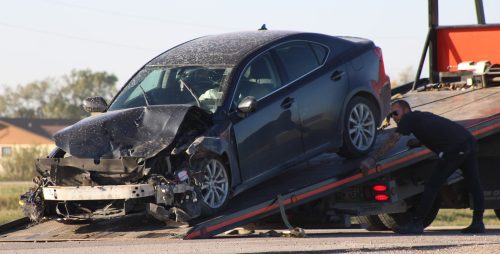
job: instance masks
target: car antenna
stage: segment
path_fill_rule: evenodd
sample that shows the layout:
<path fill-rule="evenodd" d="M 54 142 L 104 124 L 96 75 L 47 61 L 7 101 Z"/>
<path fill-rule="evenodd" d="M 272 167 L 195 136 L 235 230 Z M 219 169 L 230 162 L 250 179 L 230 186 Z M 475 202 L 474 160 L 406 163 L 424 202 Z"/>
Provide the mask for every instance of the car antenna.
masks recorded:
<path fill-rule="evenodd" d="M 266 26 L 266 24 L 263 24 L 260 29 L 257 30 L 260 31 L 264 31 L 268 30 Z"/>

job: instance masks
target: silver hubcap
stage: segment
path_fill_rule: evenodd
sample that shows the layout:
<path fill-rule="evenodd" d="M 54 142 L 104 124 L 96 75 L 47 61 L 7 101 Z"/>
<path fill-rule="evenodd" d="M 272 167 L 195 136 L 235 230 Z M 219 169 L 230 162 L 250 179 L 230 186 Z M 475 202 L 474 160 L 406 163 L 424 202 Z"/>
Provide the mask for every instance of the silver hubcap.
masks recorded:
<path fill-rule="evenodd" d="M 228 177 L 225 168 L 222 163 L 215 159 L 210 159 L 203 169 L 205 170 L 204 181 L 201 187 L 202 196 L 205 203 L 211 208 L 218 208 L 223 205 L 228 195 Z"/>
<path fill-rule="evenodd" d="M 349 136 L 352 144 L 359 150 L 363 151 L 368 149 L 372 144 L 374 140 L 375 132 L 375 122 L 372 111 L 368 107 L 368 106 L 362 103 L 358 103 L 352 110 L 349 115 L 349 121 L 348 126 Z"/>

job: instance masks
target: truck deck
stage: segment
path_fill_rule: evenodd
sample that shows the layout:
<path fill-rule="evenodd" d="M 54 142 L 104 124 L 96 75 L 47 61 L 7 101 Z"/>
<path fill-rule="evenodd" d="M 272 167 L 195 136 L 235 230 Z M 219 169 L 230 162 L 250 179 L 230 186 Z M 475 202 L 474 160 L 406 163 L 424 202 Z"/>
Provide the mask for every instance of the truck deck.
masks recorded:
<path fill-rule="evenodd" d="M 145 222 L 145 218 L 138 215 L 133 215 L 122 218 L 98 221 L 91 224 L 71 225 L 61 223 L 53 220 L 29 226 L 26 218 L 0 227 L 0 241 L 52 241 L 106 239 L 115 237 L 132 238 L 157 237 L 181 237 L 186 239 L 209 238 L 231 229 L 251 223 L 280 212 L 280 203 L 286 209 L 308 203 L 349 187 L 371 180 L 398 170 L 404 170 L 409 166 L 435 156 L 430 150 L 424 147 L 408 150 L 405 144 L 409 137 L 404 137 L 398 143 L 376 167 L 369 170 L 367 175 L 360 174 L 358 167 L 362 158 L 347 160 L 332 154 L 322 154 L 309 161 L 307 170 L 296 170 L 288 172 L 242 193 L 231 200 L 226 210 L 214 217 L 194 220 L 189 227 L 166 227 L 164 223 L 156 222 Z M 467 91 L 411 92 L 401 96 L 410 103 L 414 110 L 427 111 L 443 116 L 464 125 L 479 140 L 494 135 L 500 131 L 500 87 L 487 88 Z M 390 128 L 380 132 L 374 150 L 381 145 L 394 128 Z"/>

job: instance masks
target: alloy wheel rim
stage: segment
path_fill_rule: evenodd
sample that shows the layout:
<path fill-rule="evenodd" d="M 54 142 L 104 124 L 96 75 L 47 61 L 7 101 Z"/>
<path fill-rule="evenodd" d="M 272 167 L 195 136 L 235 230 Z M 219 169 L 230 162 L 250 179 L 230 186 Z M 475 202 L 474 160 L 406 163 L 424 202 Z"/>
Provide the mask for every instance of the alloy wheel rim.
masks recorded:
<path fill-rule="evenodd" d="M 365 104 L 359 103 L 352 109 L 349 115 L 348 130 L 350 139 L 352 144 L 359 150 L 364 151 L 370 148 L 374 140 L 375 134 L 375 122 L 372 111 Z"/>
<path fill-rule="evenodd" d="M 224 165 L 216 159 L 210 159 L 203 168 L 205 172 L 201 189 L 201 193 L 204 201 L 209 207 L 214 209 L 221 207 L 224 203 L 228 195 L 228 189 L 229 184 L 228 177 Z"/>

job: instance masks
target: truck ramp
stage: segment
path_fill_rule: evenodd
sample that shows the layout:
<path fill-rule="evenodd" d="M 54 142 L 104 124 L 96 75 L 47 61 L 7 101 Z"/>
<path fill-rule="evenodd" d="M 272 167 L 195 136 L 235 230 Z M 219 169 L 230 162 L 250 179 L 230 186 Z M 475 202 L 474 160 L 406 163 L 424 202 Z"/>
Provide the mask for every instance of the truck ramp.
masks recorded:
<path fill-rule="evenodd" d="M 108 220 L 104 220 L 89 222 L 74 222 L 70 223 L 55 219 L 36 224 L 31 224 L 26 219 L 9 229 L 5 228 L 0 237 L 0 242 L 37 242 L 72 241 L 82 241 L 99 240 L 120 239 L 124 240 L 128 239 L 149 238 L 180 238 L 184 237 L 189 229 L 189 226 L 166 226 L 165 223 L 155 220 L 143 214 L 135 214 Z"/>

